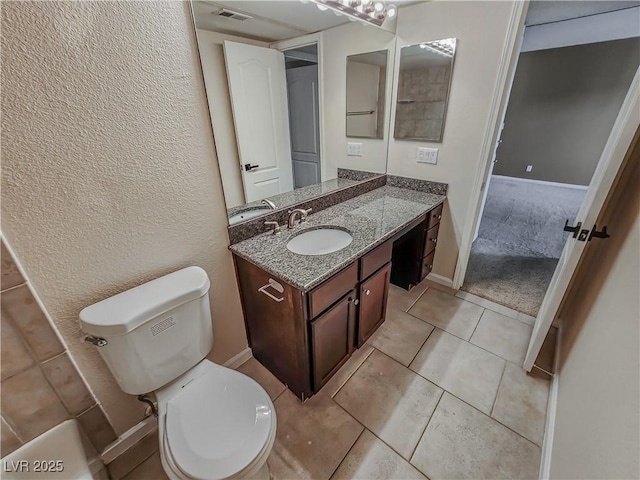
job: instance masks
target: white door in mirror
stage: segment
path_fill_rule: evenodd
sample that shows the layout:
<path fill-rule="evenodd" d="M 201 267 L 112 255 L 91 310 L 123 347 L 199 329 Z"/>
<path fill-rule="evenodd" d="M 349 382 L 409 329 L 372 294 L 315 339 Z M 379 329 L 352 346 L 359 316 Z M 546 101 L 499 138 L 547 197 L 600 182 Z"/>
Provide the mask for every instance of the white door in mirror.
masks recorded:
<path fill-rule="evenodd" d="M 273 49 L 225 41 L 224 46 L 226 66 L 243 181 L 246 204 L 251 202 L 293 190 L 293 180 L 284 56 L 282 52 Z"/>

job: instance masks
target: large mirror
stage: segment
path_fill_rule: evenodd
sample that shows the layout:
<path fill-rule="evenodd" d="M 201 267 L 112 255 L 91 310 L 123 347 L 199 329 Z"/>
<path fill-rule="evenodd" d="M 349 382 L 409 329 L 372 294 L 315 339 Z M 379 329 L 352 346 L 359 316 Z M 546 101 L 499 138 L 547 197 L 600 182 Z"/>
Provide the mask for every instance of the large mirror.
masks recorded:
<path fill-rule="evenodd" d="M 394 138 L 401 140 L 416 140 L 434 142 L 442 142 L 456 47 L 456 38 L 450 38 L 406 46 L 401 48 L 399 71 L 397 85 L 396 112 L 395 119 Z"/>
<path fill-rule="evenodd" d="M 192 1 L 192 7 L 218 162 L 230 224 L 236 224 L 307 199 L 355 184 L 357 180 L 336 177 L 339 168 L 384 174 L 387 146 L 381 139 L 385 126 L 389 124 L 388 109 L 374 102 L 370 107 L 376 113 L 369 140 L 363 137 L 362 155 L 349 156 L 343 120 L 346 97 L 346 60 L 351 54 L 386 49 L 384 54 L 373 54 L 370 58 L 379 73 L 385 68 L 387 52 L 395 47 L 395 34 L 382 29 L 369 27 L 332 12 L 319 10 L 315 4 L 295 1 L 216 1 Z M 384 74 L 378 74 L 376 96 L 390 88 L 391 80 Z"/>
<path fill-rule="evenodd" d="M 374 52 L 347 56 L 346 100 L 346 137 L 375 138 L 380 139 L 384 137 L 385 101 L 388 51 L 384 50 Z"/>

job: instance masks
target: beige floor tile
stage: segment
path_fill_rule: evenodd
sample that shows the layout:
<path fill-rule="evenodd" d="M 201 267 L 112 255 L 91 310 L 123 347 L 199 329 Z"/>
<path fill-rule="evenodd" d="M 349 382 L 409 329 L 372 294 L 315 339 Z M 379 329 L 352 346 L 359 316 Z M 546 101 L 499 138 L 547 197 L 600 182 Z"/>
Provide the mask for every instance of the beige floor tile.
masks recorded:
<path fill-rule="evenodd" d="M 321 389 L 320 393 L 333 397 L 337 394 L 339 390 L 351 377 L 374 350 L 372 346 L 366 343 L 361 348 L 357 349 L 345 363 Z"/>
<path fill-rule="evenodd" d="M 387 306 L 388 309 L 398 309 L 406 312 L 428 288 L 428 282 L 425 280 L 408 291 L 392 284 L 390 285 Z"/>
<path fill-rule="evenodd" d="M 541 447 L 543 440 L 550 384 L 549 380 L 528 375 L 523 369 L 515 365 L 507 364 L 498 392 L 492 416 L 499 421 L 513 430 L 519 433 Z"/>
<path fill-rule="evenodd" d="M 362 426 L 341 408 L 327 395 L 317 394 L 303 404 L 289 391 L 285 391 L 275 402 L 278 424 L 275 443 L 268 461 L 274 480 L 297 479 L 329 479 L 363 430 Z"/>
<path fill-rule="evenodd" d="M 449 394 L 445 393 L 436 410 L 410 462 L 431 479 L 476 479 L 480 478 L 493 479 L 537 479 L 541 452 L 540 448 L 475 409 Z"/>
<path fill-rule="evenodd" d="M 124 477 L 123 480 L 169 480 L 162 466 L 159 452 L 156 452 Z"/>
<path fill-rule="evenodd" d="M 450 287 L 448 287 L 442 284 L 429 279 L 424 280 L 428 285 L 429 288 L 438 290 L 442 292 L 446 293 L 450 295 L 455 296 L 458 291 Z"/>
<path fill-rule="evenodd" d="M 380 352 L 374 351 L 358 370 L 338 393 L 334 398 L 343 408 L 402 456 L 406 459 L 410 457 L 432 414 L 442 393 L 441 389 L 412 372 L 408 369 Z"/>
<path fill-rule="evenodd" d="M 517 320 L 518 320 L 531 326 L 534 326 L 536 319 L 536 317 L 519 312 L 518 313 Z"/>
<path fill-rule="evenodd" d="M 431 332 L 433 331 L 434 327 L 427 323 L 407 313 L 397 310 L 388 310 L 385 321 L 367 342 L 396 360 L 405 366 L 409 365 Z"/>
<path fill-rule="evenodd" d="M 287 387 L 275 377 L 270 371 L 254 358 L 251 358 L 242 365 L 236 370 L 252 378 L 262 386 L 272 400 L 275 400 Z"/>
<path fill-rule="evenodd" d="M 471 338 L 470 342 L 503 358 L 519 365 L 522 365 L 528 347 L 532 332 L 532 327 L 523 323 L 490 310 L 485 310 L 476 329 Z"/>
<path fill-rule="evenodd" d="M 437 328 L 431 335 L 409 367 L 429 380 L 484 412 L 490 414 L 506 361 L 480 348 L 462 340 Z"/>
<path fill-rule="evenodd" d="M 493 311 L 514 319 L 518 319 L 517 318 L 520 313 L 515 310 L 505 306 L 501 305 L 479 296 L 470 293 L 462 290 L 459 290 L 455 296 L 457 297 Z"/>
<path fill-rule="evenodd" d="M 409 311 L 409 313 L 437 327 L 461 338 L 465 340 L 469 340 L 481 316 L 484 309 L 478 305 L 465 301 L 443 292 L 430 288 L 416 303 Z"/>
<path fill-rule="evenodd" d="M 383 480 L 392 479 L 396 480 L 407 479 L 426 479 L 421 473 L 375 436 L 370 431 L 365 430 L 333 476 L 331 480 L 346 480 L 351 479 L 372 480 L 376 479 Z"/>

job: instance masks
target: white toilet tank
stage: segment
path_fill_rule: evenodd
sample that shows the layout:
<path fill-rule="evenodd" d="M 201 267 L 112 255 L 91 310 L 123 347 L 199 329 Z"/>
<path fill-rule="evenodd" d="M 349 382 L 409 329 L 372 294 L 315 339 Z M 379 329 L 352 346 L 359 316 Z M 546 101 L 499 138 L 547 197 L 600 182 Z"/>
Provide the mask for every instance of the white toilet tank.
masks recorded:
<path fill-rule="evenodd" d="M 201 267 L 193 266 L 172 273 L 106 299 L 83 309 L 80 313 L 81 328 L 91 336 L 99 351 L 123 391 L 130 394 L 140 394 L 152 392 L 183 374 L 203 359 L 213 347 L 213 337 L 208 292 L 211 283 L 206 273 Z"/>

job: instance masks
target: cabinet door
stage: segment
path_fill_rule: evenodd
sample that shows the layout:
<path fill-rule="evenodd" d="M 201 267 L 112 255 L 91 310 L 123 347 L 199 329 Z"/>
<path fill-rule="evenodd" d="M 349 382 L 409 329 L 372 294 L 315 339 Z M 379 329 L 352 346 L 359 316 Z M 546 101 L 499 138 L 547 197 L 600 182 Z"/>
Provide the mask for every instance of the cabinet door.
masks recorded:
<path fill-rule="evenodd" d="M 355 323 L 355 290 L 352 290 L 339 302 L 311 323 L 311 335 L 314 379 L 314 392 L 318 391 L 341 366 L 348 358 L 353 351 Z"/>
<path fill-rule="evenodd" d="M 358 348 L 362 345 L 385 319 L 386 309 L 390 278 L 391 264 L 388 264 L 360 285 L 360 308 L 358 326 Z"/>

